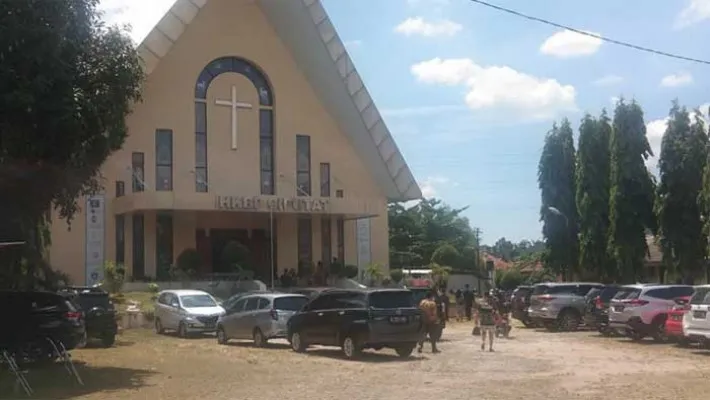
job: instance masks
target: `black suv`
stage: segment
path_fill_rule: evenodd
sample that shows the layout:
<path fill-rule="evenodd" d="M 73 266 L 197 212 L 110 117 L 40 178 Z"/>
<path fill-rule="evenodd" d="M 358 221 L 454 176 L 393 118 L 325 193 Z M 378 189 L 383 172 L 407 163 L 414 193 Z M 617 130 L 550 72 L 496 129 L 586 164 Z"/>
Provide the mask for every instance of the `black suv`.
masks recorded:
<path fill-rule="evenodd" d="M 530 305 L 530 298 L 533 290 L 533 286 L 520 285 L 512 293 L 510 299 L 511 299 L 512 317 L 522 322 L 526 328 L 533 326 L 533 322 L 528 313 L 528 309 Z"/>
<path fill-rule="evenodd" d="M 584 297 L 587 305 L 584 317 L 584 323 L 589 327 L 597 330 L 603 335 L 611 335 L 615 332 L 608 327 L 609 323 L 609 308 L 611 300 L 623 289 L 618 285 L 607 285 L 603 287 L 593 289 Z"/>
<path fill-rule="evenodd" d="M 358 357 L 362 350 L 368 348 L 379 350 L 386 347 L 395 349 L 398 355 L 402 357 L 410 356 L 422 334 L 422 323 L 421 312 L 414 302 L 412 292 L 404 289 L 333 289 L 321 293 L 307 304 L 288 321 L 288 339 L 294 352 L 304 352 L 309 345 L 341 346 L 345 356 L 350 359 Z"/>
<path fill-rule="evenodd" d="M 81 313 L 72 303 L 62 296 L 56 293 L 40 291 L 0 291 L 0 312 L 9 324 L 0 329 L 0 350 L 6 350 L 25 360 L 33 361 L 52 360 L 59 356 L 54 347 L 47 339 L 51 339 L 54 344 L 62 343 L 66 350 L 72 350 L 81 343 L 85 335 L 85 327 Z"/>
<path fill-rule="evenodd" d="M 75 304 L 83 313 L 85 321 L 87 338 L 95 338 L 100 339 L 103 347 L 111 347 L 115 342 L 115 337 L 117 333 L 116 311 L 108 293 L 101 288 L 93 287 L 87 287 L 74 286 L 65 288 L 60 292 Z"/>

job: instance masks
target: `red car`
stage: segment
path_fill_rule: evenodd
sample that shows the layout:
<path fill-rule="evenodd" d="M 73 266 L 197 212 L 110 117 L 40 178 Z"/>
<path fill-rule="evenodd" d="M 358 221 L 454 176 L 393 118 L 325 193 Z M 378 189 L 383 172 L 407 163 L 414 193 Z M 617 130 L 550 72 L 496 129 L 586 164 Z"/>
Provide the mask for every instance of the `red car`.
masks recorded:
<path fill-rule="evenodd" d="M 676 340 L 682 345 L 688 344 L 687 338 L 685 338 L 683 330 L 683 316 L 690 308 L 690 296 L 685 296 L 674 299 L 677 304 L 668 312 L 665 324 L 665 332 L 669 339 Z"/>

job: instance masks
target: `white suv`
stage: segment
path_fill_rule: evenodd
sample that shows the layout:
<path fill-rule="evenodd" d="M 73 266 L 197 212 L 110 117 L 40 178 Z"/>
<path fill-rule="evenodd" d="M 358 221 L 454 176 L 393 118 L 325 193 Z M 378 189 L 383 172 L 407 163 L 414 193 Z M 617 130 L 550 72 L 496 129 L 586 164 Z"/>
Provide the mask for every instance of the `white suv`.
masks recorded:
<path fill-rule="evenodd" d="M 649 335 L 658 341 L 666 341 L 665 326 L 665 321 L 667 317 L 667 312 L 676 305 L 675 298 L 692 296 L 694 290 L 692 286 L 686 285 L 632 285 L 624 286 L 617 296 L 611 301 L 609 312 L 609 328 L 625 331 L 626 335 L 635 340 L 640 340 Z"/>
<path fill-rule="evenodd" d="M 686 337 L 693 341 L 698 341 L 702 344 L 706 345 L 710 340 L 710 285 L 701 285 L 695 287 L 695 292 L 690 301 L 690 311 L 684 314 L 683 323 L 683 332 Z"/>

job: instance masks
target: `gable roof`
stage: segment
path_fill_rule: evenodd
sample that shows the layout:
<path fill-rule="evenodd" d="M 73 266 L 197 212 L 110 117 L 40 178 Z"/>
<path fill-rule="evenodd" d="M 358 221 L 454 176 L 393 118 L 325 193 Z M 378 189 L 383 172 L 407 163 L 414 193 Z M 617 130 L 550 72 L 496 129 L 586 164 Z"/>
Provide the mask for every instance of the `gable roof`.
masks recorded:
<path fill-rule="evenodd" d="M 382 118 L 327 14 L 320 0 L 251 0 L 257 2 L 266 17 L 319 97 L 324 107 L 335 119 L 388 199 L 392 201 L 406 201 L 419 199 L 423 196 L 419 187 Z M 230 0 L 178 0 L 137 48 L 144 62 L 146 74 L 150 74 L 206 4 L 210 1 L 234 1 Z"/>

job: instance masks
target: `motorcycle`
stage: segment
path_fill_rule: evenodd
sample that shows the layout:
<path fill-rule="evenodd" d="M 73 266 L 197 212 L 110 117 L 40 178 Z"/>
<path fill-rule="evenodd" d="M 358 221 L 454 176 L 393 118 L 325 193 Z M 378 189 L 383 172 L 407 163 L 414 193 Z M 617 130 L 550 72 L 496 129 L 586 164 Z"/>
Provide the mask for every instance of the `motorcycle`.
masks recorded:
<path fill-rule="evenodd" d="M 507 313 L 500 316 L 496 324 L 495 331 L 497 337 L 501 337 L 508 338 L 509 334 L 512 329 L 509 319 L 509 315 Z"/>

